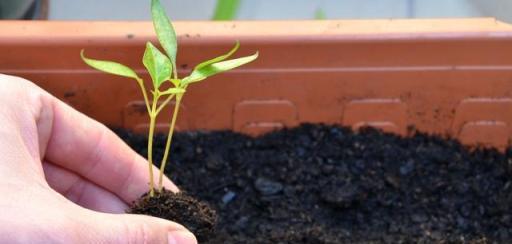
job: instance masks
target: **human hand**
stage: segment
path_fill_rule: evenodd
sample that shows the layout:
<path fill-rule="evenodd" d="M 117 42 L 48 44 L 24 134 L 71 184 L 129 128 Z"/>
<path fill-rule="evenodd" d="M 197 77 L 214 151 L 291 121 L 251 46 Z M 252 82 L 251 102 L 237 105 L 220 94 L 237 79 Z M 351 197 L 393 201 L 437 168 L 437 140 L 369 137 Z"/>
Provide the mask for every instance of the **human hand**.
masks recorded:
<path fill-rule="evenodd" d="M 183 244 L 196 243 L 195 237 L 181 225 L 158 218 L 139 215 L 122 214 L 130 203 L 148 190 L 149 177 L 146 160 L 134 152 L 112 132 L 103 125 L 78 112 L 30 82 L 21 78 L 0 74 L 0 243 L 170 243 Z M 167 177 L 163 183 L 166 188 L 177 191 L 176 187 Z"/>

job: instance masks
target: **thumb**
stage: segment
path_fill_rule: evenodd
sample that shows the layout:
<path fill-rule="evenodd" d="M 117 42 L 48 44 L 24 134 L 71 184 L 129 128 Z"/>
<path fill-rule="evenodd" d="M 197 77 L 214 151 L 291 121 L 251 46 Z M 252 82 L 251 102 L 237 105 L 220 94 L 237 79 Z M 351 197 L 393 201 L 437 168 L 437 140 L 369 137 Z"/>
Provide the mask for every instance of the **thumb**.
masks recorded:
<path fill-rule="evenodd" d="M 183 226 L 179 224 L 159 218 L 142 215 L 124 214 L 109 214 L 92 212 L 88 218 L 90 225 L 85 231 L 90 233 L 84 233 L 86 238 L 92 238 L 93 243 L 132 243 L 136 244 L 141 243 L 154 244 L 198 244 L 195 236 Z"/>

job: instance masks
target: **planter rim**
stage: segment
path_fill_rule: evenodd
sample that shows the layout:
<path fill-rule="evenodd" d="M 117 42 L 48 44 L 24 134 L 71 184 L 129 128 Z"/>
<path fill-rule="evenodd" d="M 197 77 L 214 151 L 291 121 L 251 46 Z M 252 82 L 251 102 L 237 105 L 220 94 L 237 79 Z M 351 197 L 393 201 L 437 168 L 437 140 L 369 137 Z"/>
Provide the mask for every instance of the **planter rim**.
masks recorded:
<path fill-rule="evenodd" d="M 176 22 L 181 47 L 178 60 L 178 73 L 187 74 L 193 66 L 208 57 L 215 57 L 227 51 L 237 39 L 243 43 L 238 55 L 248 55 L 257 50 L 261 52 L 258 61 L 234 71 L 211 78 L 209 82 L 197 85 L 187 96 L 177 126 L 178 130 L 228 129 L 253 135 L 284 127 L 292 127 L 304 122 L 348 125 L 355 129 L 368 125 L 405 136 L 411 126 L 425 132 L 455 137 L 469 145 L 491 145 L 501 149 L 512 144 L 512 93 L 510 80 L 512 76 L 512 26 L 492 19 L 448 19 L 426 20 L 412 20 L 269 21 L 203 22 Z M 156 41 L 151 22 L 86 22 L 0 21 L 0 72 L 21 76 L 31 80 L 77 109 L 106 124 L 142 132 L 147 130 L 147 115 L 137 85 L 124 79 L 95 71 L 85 65 L 79 55 L 81 49 L 86 49 L 89 56 L 118 61 L 135 69 L 148 79 L 140 61 L 146 40 Z M 166 131 L 168 118 L 164 118 L 157 126 L 157 130 Z M 164 114 L 171 114 L 172 104 L 170 104 Z"/>
<path fill-rule="evenodd" d="M 180 38 L 185 38 L 191 42 L 208 39 L 232 42 L 233 35 L 244 41 L 257 40 L 263 40 L 271 38 L 275 42 L 282 38 L 288 41 L 295 38 L 302 41 L 329 40 L 339 35 L 343 40 L 405 39 L 446 38 L 508 38 L 512 37 L 512 25 L 498 21 L 493 18 L 473 18 L 469 19 L 397 19 L 363 20 L 331 20 L 309 21 L 304 20 L 292 21 L 179 21 L 173 22 Z M 47 42 L 64 42 L 72 40 L 84 40 L 88 42 L 95 40 L 107 41 L 126 37 L 127 41 L 155 39 L 152 23 L 148 21 L 0 21 L 0 43 L 31 43 L 36 39 L 43 39 Z M 50 33 L 53 38 L 47 38 Z"/>

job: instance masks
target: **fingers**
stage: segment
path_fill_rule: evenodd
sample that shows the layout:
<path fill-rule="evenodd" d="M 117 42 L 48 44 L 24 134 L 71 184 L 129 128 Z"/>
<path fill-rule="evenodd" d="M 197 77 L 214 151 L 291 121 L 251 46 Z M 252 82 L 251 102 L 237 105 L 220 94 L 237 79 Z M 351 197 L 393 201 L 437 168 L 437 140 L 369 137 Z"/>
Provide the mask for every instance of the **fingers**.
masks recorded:
<path fill-rule="evenodd" d="M 85 209 L 62 205 L 60 217 L 62 213 L 67 214 L 66 222 L 72 219 L 78 220 L 64 225 L 69 233 L 76 233 L 72 236 L 63 236 L 60 241 L 70 238 L 69 243 L 85 242 L 98 243 L 162 243 L 185 244 L 193 244 L 197 243 L 195 236 L 182 226 L 176 223 L 153 217 L 141 215 L 121 214 L 112 214 L 100 213 L 88 210 L 110 210 L 112 209 L 124 211 L 126 207 L 122 201 L 116 196 L 93 184 L 84 180 L 75 174 L 50 163 L 44 163 L 43 167 L 50 186 L 57 186 L 56 190 L 89 209 Z M 61 233 L 63 229 L 59 229 Z"/>
<path fill-rule="evenodd" d="M 78 112 L 57 99 L 53 98 L 49 106 L 53 107 L 53 122 L 48 140 L 45 157 L 49 161 L 63 168 L 74 172 L 81 177 L 115 194 L 128 204 L 148 191 L 149 174 L 147 161 L 130 148 L 110 130 L 98 122 Z M 166 177 L 163 185 L 170 190 L 177 191 L 177 187 Z M 153 166 L 155 182 L 159 171 Z"/>
<path fill-rule="evenodd" d="M 194 235 L 182 226 L 173 222 L 153 217 L 141 215 L 132 215 L 128 214 L 118 215 L 94 213 L 90 213 L 86 220 L 91 225 L 85 228 L 82 234 L 90 240 L 94 240 L 98 243 L 153 243 L 157 244 L 161 243 L 180 244 L 196 244 L 197 241 Z"/>
<path fill-rule="evenodd" d="M 50 187 L 71 201 L 85 208 L 101 212 L 110 213 L 124 213 L 128 206 L 124 201 L 114 194 L 88 181 L 76 174 L 51 163 L 43 162 L 43 168 L 45 177 Z"/>
<path fill-rule="evenodd" d="M 115 214 L 100 213 L 80 207 L 71 203 L 53 191 L 45 190 L 39 187 L 25 189 L 16 194 L 15 202 L 3 207 L 10 210 L 0 215 L 0 223 L 4 225 L 0 229 L 0 243 L 52 243 L 162 243 L 193 244 L 197 243 L 195 236 L 179 224 L 162 219 L 143 215 Z"/>

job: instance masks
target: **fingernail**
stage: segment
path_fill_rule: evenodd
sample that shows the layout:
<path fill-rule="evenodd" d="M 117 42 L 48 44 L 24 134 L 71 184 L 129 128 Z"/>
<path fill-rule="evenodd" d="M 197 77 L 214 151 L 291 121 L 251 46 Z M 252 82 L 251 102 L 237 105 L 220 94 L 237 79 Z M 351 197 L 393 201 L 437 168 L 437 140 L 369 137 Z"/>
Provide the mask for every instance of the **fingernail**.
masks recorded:
<path fill-rule="evenodd" d="M 197 241 L 195 237 L 191 232 L 185 231 L 174 231 L 168 233 L 168 243 L 171 244 L 197 244 Z"/>

